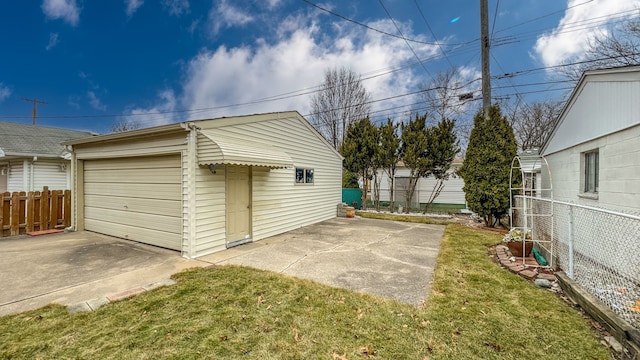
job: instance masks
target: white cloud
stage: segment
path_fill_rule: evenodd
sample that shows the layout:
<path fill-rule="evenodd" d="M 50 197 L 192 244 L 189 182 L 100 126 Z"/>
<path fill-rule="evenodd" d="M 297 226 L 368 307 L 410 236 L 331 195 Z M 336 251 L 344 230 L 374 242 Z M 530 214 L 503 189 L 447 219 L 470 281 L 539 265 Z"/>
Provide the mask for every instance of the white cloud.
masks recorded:
<path fill-rule="evenodd" d="M 254 17 L 238 8 L 230 4 L 225 0 L 219 2 L 217 6 L 212 8 L 209 13 L 209 21 L 211 28 L 212 35 L 216 35 L 220 29 L 246 25 L 254 20 Z"/>
<path fill-rule="evenodd" d="M 166 11 L 168 11 L 170 15 L 180 16 L 189 13 L 190 9 L 189 10 L 190 5 L 188 0 L 162 0 L 162 4 Z"/>
<path fill-rule="evenodd" d="M 126 10 L 126 15 L 130 17 L 136 12 L 139 7 L 143 5 L 144 1 L 145 0 L 125 0 Z"/>
<path fill-rule="evenodd" d="M 95 109 L 97 110 L 104 111 L 107 109 L 107 106 L 101 102 L 101 101 L 97 96 L 94 91 L 88 91 L 87 93 L 87 97 L 89 100 L 90 105 Z"/>
<path fill-rule="evenodd" d="M 12 90 L 7 86 L 0 82 L 0 102 L 2 102 L 8 98 L 12 93 Z"/>
<path fill-rule="evenodd" d="M 312 88 L 322 83 L 325 70 L 332 67 L 346 67 L 369 78 L 362 82 L 374 99 L 390 97 L 415 90 L 426 74 L 419 66 L 415 71 L 407 70 L 374 77 L 400 65 L 416 61 L 404 41 L 357 28 L 342 32 L 335 40 L 326 38 L 314 23 L 307 24 L 305 18 L 289 18 L 281 23 L 282 27 L 275 32 L 280 37 L 273 45 L 259 39 L 254 47 L 245 46 L 234 48 L 221 47 L 213 51 L 204 50 L 188 63 L 181 99 L 182 105 L 188 109 L 210 109 L 193 115 L 198 118 L 276 111 L 297 110 L 304 115 L 309 112 L 310 95 L 289 96 L 282 100 L 258 103 L 230 108 L 221 106 L 244 103 L 305 88 Z M 388 108 L 407 103 L 406 97 L 372 105 L 374 109 Z M 439 51 L 435 46 L 414 46 L 414 50 L 423 58 Z M 370 25 L 390 31 L 395 29 L 390 21 L 382 20 Z M 417 38 L 406 30 L 406 36 Z"/>
<path fill-rule="evenodd" d="M 62 19 L 69 24 L 73 26 L 77 25 L 79 21 L 80 10 L 77 5 L 76 0 L 44 0 L 41 7 L 44 13 L 48 18 L 53 19 Z"/>
<path fill-rule="evenodd" d="M 137 107 L 127 111 L 127 114 L 135 116 L 128 116 L 124 119 L 130 121 L 140 124 L 141 127 L 148 127 L 161 125 L 171 123 L 180 120 L 175 112 L 177 105 L 176 97 L 173 90 L 169 89 L 164 89 L 158 93 L 158 101 L 153 105 L 149 107 Z"/>
<path fill-rule="evenodd" d="M 585 0 L 568 0 L 568 9 L 556 28 L 549 33 L 544 34 L 538 37 L 534 48 L 544 65 L 549 66 L 561 64 L 573 58 L 579 58 L 586 50 L 589 39 L 599 32 L 606 34 L 608 23 L 614 18 L 618 20 L 621 12 L 627 12 L 631 15 L 638 15 L 637 10 L 640 6 L 640 0 L 595 0 L 579 6 Z M 597 18 L 597 22 L 584 22 Z"/>
<path fill-rule="evenodd" d="M 49 40 L 49 41 L 46 47 L 45 46 L 46 50 L 50 50 L 51 49 L 57 45 L 59 36 L 58 33 L 50 33 Z"/>

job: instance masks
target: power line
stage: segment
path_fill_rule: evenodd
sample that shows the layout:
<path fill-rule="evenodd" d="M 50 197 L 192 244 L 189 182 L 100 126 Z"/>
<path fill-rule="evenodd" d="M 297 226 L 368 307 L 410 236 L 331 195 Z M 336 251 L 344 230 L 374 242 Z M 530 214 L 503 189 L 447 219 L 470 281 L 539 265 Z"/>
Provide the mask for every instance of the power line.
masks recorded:
<path fill-rule="evenodd" d="M 433 43 L 419 40 L 406 38 L 403 35 L 399 36 L 370 26 L 352 19 L 330 10 L 323 7 L 308 0 L 301 0 L 306 3 L 320 10 L 340 18 L 344 20 L 355 24 L 368 29 L 385 35 L 404 40 L 410 42 L 422 44 L 427 45 L 437 45 L 437 43 Z M 443 43 L 440 45 L 449 46 L 454 46 L 467 45 L 474 42 L 478 41 L 480 39 L 476 39 L 463 43 Z"/>
<path fill-rule="evenodd" d="M 418 0 L 414 0 L 414 4 L 415 4 L 419 12 L 427 27 L 434 39 L 438 39 L 437 38 L 435 34 L 429 24 L 422 10 L 417 1 Z M 455 68 L 453 64 L 440 44 L 441 43 L 436 43 L 438 47 L 449 64 L 452 68 Z"/>

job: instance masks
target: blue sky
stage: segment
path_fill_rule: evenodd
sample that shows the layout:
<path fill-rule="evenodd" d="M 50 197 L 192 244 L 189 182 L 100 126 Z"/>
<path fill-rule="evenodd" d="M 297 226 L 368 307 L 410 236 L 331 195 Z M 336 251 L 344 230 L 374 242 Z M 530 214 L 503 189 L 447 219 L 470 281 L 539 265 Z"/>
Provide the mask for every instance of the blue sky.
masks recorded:
<path fill-rule="evenodd" d="M 132 0 L 92 1 L 71 0 L 5 1 L 0 12 L 0 120 L 31 123 L 32 104 L 22 98 L 43 100 L 48 104 L 38 106 L 38 124 L 107 133 L 114 121 L 134 120 L 144 127 L 185 120 L 276 111 L 297 110 L 304 115 L 310 112 L 310 95 L 323 80 L 324 71 L 331 67 L 347 67 L 362 75 L 363 84 L 372 96 L 372 118 L 377 121 L 390 117 L 398 121 L 408 118 L 410 112 L 421 108 L 419 94 L 407 95 L 428 87 L 438 72 L 454 67 L 460 70 L 460 92 L 473 92 L 475 98 L 480 98 L 479 0 L 368 0 L 364 1 L 242 0 L 197 1 L 193 0 Z M 640 0 L 489 0 L 490 28 L 493 40 L 491 66 L 493 94 L 498 99 L 514 99 L 518 93 L 526 101 L 561 98 L 570 84 L 561 82 L 554 66 L 580 60 L 589 37 L 598 32 L 606 32 L 623 20 L 640 15 Z M 470 101 L 465 106 L 472 114 L 480 105 L 481 101 Z"/>

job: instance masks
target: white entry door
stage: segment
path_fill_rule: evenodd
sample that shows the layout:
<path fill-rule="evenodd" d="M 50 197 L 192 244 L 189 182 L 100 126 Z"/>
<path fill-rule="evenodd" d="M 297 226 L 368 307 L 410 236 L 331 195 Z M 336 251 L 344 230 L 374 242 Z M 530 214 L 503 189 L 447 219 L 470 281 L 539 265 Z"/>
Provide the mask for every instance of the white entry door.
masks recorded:
<path fill-rule="evenodd" d="M 235 166 L 227 165 L 226 170 L 226 243 L 228 247 L 251 241 L 251 203 L 250 168 L 246 166 Z"/>

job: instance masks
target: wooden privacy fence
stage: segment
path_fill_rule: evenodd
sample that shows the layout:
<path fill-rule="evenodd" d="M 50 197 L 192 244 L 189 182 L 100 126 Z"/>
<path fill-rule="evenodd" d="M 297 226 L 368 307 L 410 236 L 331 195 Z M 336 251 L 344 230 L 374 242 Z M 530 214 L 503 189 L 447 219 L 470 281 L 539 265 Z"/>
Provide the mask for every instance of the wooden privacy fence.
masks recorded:
<path fill-rule="evenodd" d="M 54 229 L 62 229 L 70 226 L 71 198 L 71 190 L 55 190 L 49 191 L 47 187 L 44 187 L 42 192 L 38 191 L 26 193 L 27 192 L 0 193 L 0 237 L 17 235 L 35 231 Z"/>

